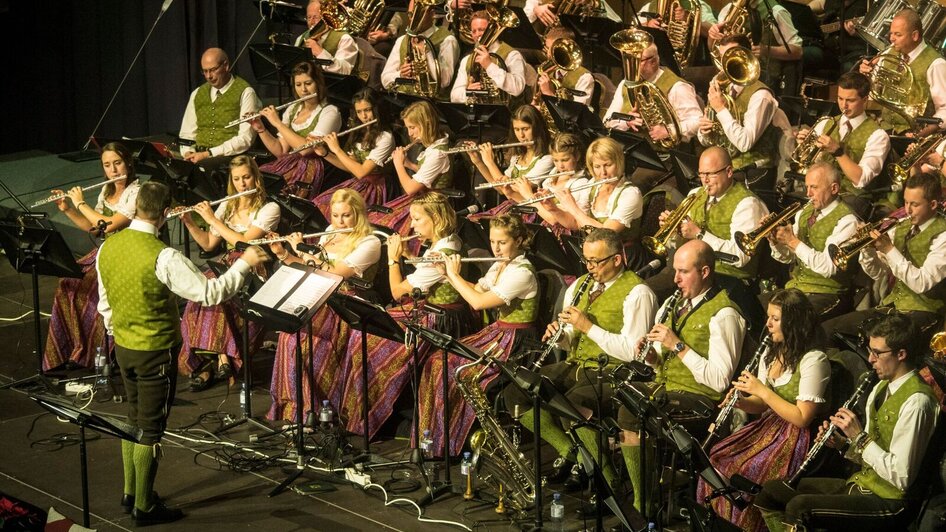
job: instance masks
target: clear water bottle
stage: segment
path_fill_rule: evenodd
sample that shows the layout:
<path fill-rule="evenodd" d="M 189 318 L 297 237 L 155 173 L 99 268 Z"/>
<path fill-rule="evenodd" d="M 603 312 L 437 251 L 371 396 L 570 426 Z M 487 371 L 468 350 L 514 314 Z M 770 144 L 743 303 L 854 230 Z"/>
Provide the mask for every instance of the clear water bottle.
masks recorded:
<path fill-rule="evenodd" d="M 434 478 L 435 472 L 435 465 L 433 461 L 433 442 L 431 438 L 429 429 L 424 429 L 422 438 L 419 444 L 423 459 L 423 468 L 429 480 Z"/>
<path fill-rule="evenodd" d="M 650 531 L 656 531 L 657 529 L 657 527 L 655 523 L 654 522 L 650 522 L 649 521 L 647 530 Z"/>
<path fill-rule="evenodd" d="M 550 506 L 550 520 L 553 525 L 553 529 L 560 530 L 564 524 L 565 516 L 565 507 L 563 503 L 559 492 L 554 492 L 552 502 Z"/>
<path fill-rule="evenodd" d="M 96 347 L 96 354 L 94 359 L 96 379 L 95 380 L 95 388 L 102 388 L 107 387 L 108 383 L 105 369 L 106 363 L 106 358 L 102 349 L 102 347 Z"/>
<path fill-rule="evenodd" d="M 468 450 L 463 453 L 463 458 L 461 462 L 461 474 L 466 476 L 470 475 L 471 471 L 471 454 Z"/>
<path fill-rule="evenodd" d="M 245 382 L 241 382 L 239 397 L 240 406 L 241 410 L 245 408 L 248 390 Z"/>
<path fill-rule="evenodd" d="M 332 424 L 334 416 L 334 412 L 328 400 L 323 400 L 321 408 L 319 412 L 319 419 L 320 423 L 325 424 Z"/>

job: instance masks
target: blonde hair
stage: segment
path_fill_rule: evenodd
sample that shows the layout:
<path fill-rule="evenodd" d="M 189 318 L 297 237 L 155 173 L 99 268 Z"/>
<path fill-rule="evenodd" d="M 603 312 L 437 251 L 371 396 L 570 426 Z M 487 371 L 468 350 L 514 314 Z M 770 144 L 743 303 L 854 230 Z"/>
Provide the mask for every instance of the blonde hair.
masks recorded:
<path fill-rule="evenodd" d="M 420 207 L 426 215 L 432 219 L 434 231 L 434 241 L 444 238 L 455 233 L 457 228 L 456 212 L 443 194 L 434 191 L 430 191 L 420 195 L 414 200 L 411 205 L 416 205 Z"/>
<path fill-rule="evenodd" d="M 524 253 L 529 247 L 532 239 L 532 233 L 519 216 L 511 213 L 506 213 L 494 217 L 490 219 L 490 229 L 498 229 L 503 231 L 511 238 L 519 242 L 519 249 L 520 253 Z"/>
<path fill-rule="evenodd" d="M 235 195 L 237 191 L 233 183 L 232 173 L 235 168 L 245 166 L 249 168 L 251 174 L 254 178 L 256 192 L 249 197 L 249 212 L 254 212 L 258 210 L 263 206 L 266 197 L 266 193 L 261 173 L 255 159 L 247 155 L 238 155 L 231 160 L 229 164 L 230 171 L 228 179 L 227 196 Z M 226 206 L 222 220 L 226 221 L 235 213 L 238 200 L 231 200 L 226 202 Z"/>
<path fill-rule="evenodd" d="M 600 137 L 590 144 L 586 152 L 586 167 L 590 178 L 594 179 L 594 175 L 592 162 L 595 157 L 607 160 L 613 162 L 616 167 L 616 174 L 623 179 L 625 167 L 625 163 L 623 147 L 619 142 L 609 137 Z"/>
<path fill-rule="evenodd" d="M 425 147 L 432 145 L 435 141 L 444 136 L 439 120 L 439 115 L 433 105 L 426 101 L 417 101 L 405 108 L 401 113 L 402 120 L 409 120 L 417 125 L 421 131 L 421 141 Z"/>
<path fill-rule="evenodd" d="M 354 250 L 362 239 L 372 234 L 372 228 L 367 217 L 365 199 L 356 191 L 349 188 L 343 188 L 334 192 L 330 201 L 330 206 L 338 203 L 342 203 L 350 207 L 352 211 L 354 224 L 352 233 L 347 234 L 347 242 L 342 251 L 341 256 L 346 256 Z"/>

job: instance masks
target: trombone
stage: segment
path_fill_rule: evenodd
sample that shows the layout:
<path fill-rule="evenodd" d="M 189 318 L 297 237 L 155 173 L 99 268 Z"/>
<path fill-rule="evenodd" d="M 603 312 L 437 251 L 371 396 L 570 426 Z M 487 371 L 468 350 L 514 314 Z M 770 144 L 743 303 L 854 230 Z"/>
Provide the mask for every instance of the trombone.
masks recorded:
<path fill-rule="evenodd" d="M 301 235 L 303 240 L 338 234 L 345 234 L 353 232 L 354 228 L 346 228 L 342 229 L 332 230 L 321 232 L 311 233 Z M 289 235 L 255 239 L 245 242 L 249 245 L 263 245 L 288 241 L 290 237 Z"/>
<path fill-rule="evenodd" d="M 689 211 L 697 199 L 697 194 L 690 194 L 683 199 L 678 207 L 672 211 L 658 231 L 652 236 L 646 236 L 642 237 L 641 242 L 650 252 L 662 258 L 667 256 L 671 239 L 675 236 L 679 227 L 683 220 L 687 218 Z"/>
<path fill-rule="evenodd" d="M 467 153 L 479 150 L 481 144 L 475 144 L 473 145 L 455 147 L 444 151 L 445 154 Z M 532 146 L 534 142 L 532 141 L 526 141 L 522 142 L 517 142 L 504 144 L 492 145 L 493 150 L 500 149 L 524 146 Z"/>
<path fill-rule="evenodd" d="M 309 142 L 304 144 L 303 144 L 289 152 L 291 155 L 314 147 L 321 144 L 325 144 L 321 136 Z M 342 131 L 335 135 L 339 138 L 361 129 L 377 123 L 379 119 L 373 119 L 369 121 Z"/>
<path fill-rule="evenodd" d="M 314 93 L 280 105 L 274 108 L 278 111 L 282 110 L 294 104 L 303 102 L 320 96 L 318 93 Z M 229 122 L 225 127 L 228 128 L 233 127 L 242 123 L 256 119 L 262 116 L 261 112 L 258 112 Z"/>
<path fill-rule="evenodd" d="M 214 206 L 227 201 L 256 193 L 258 189 L 254 188 L 252 189 L 235 194 L 216 200 L 210 202 L 209 205 Z M 171 209 L 165 218 L 170 219 L 196 210 L 196 205 L 190 206 L 181 206 Z"/>
<path fill-rule="evenodd" d="M 510 179 L 507 180 L 481 184 L 475 186 L 474 190 L 479 191 L 498 187 L 511 186 L 517 183 L 519 179 Z M 540 181 L 566 175 L 572 175 L 576 173 L 576 171 L 564 171 L 566 172 L 561 172 L 543 175 L 539 176 L 525 177 L 526 181 Z"/>
<path fill-rule="evenodd" d="M 606 184 L 615 182 L 623 179 L 623 177 L 612 177 L 598 181 L 592 181 L 575 187 L 569 190 L 569 192 L 574 192 L 587 189 Z M 516 206 L 525 206 L 555 198 L 555 193 L 543 194 L 545 195 L 536 196 L 530 199 L 518 202 Z"/>
<path fill-rule="evenodd" d="M 791 222 L 791 218 L 798 212 L 812 203 L 810 200 L 803 205 L 801 202 L 796 202 L 782 210 L 780 213 L 772 213 L 764 217 L 760 222 L 759 227 L 748 233 L 744 233 L 740 231 L 736 231 L 734 235 L 735 241 L 738 247 L 747 255 L 752 256 L 755 252 L 759 243 L 770 233 L 778 227 Z"/>
<path fill-rule="evenodd" d="M 84 187 L 80 190 L 85 191 L 99 188 L 113 183 L 127 179 L 127 175 L 123 175 L 109 179 L 106 181 Z M 58 194 L 52 195 L 33 204 L 30 208 L 33 208 L 63 199 L 69 196 L 64 192 Z"/>
<path fill-rule="evenodd" d="M 440 256 L 438 257 L 418 257 L 405 259 L 405 264 L 428 264 L 445 262 L 445 256 Z M 463 263 L 472 262 L 507 262 L 511 259 L 504 257 L 464 257 L 459 259 Z"/>

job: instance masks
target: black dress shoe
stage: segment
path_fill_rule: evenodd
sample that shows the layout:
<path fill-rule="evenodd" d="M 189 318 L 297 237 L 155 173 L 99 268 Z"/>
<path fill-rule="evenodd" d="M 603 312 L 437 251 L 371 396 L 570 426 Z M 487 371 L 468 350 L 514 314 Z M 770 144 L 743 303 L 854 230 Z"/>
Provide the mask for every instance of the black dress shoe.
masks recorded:
<path fill-rule="evenodd" d="M 588 478 L 583 468 L 580 464 L 575 464 L 572 468 L 569 476 L 564 483 L 565 491 L 568 493 L 580 491 L 586 487 L 588 483 Z"/>
<path fill-rule="evenodd" d="M 562 457 L 558 457 L 553 463 L 553 471 L 546 477 L 546 481 L 550 483 L 560 483 L 566 480 L 571 473 L 572 468 L 575 464 L 574 462 Z"/>
<path fill-rule="evenodd" d="M 231 365 L 228 363 L 224 363 L 219 365 L 215 376 L 217 380 L 224 381 L 229 379 L 233 375 Z"/>
<path fill-rule="evenodd" d="M 208 372 L 208 373 L 197 374 L 190 379 L 190 392 L 200 392 L 205 390 L 210 387 L 214 380 L 214 375 Z M 206 374 L 206 377 L 202 376 Z"/>
<path fill-rule="evenodd" d="M 135 504 L 135 495 L 123 494 L 121 505 L 125 514 L 131 514 L 134 508 Z M 155 504 L 159 504 L 163 502 L 155 491 L 152 494 L 152 499 Z"/>
<path fill-rule="evenodd" d="M 132 516 L 135 522 L 136 526 L 147 526 L 173 522 L 179 520 L 184 517 L 184 513 L 178 509 L 167 508 L 163 503 L 156 503 L 150 511 L 142 511 L 136 508 L 132 512 Z"/>

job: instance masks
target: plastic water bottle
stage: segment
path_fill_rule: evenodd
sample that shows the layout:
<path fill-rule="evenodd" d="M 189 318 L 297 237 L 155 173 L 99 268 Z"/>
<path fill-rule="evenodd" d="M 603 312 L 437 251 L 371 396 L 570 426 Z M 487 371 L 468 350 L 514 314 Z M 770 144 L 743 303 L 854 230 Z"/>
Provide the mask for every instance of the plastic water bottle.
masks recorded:
<path fill-rule="evenodd" d="M 428 478 L 430 480 L 434 479 L 435 472 L 435 465 L 433 461 L 433 455 L 432 450 L 433 446 L 433 442 L 431 438 L 429 429 L 424 429 L 422 438 L 419 445 L 422 453 L 424 471 Z"/>
<path fill-rule="evenodd" d="M 239 398 L 240 405 L 241 411 L 245 408 L 248 390 L 245 382 L 241 383 Z"/>
<path fill-rule="evenodd" d="M 565 507 L 561 499 L 561 494 L 558 492 L 553 492 L 553 500 L 550 506 L 550 520 L 553 525 L 553 530 L 561 530 L 564 524 L 565 516 Z"/>
<path fill-rule="evenodd" d="M 463 458 L 461 462 L 461 474 L 466 476 L 470 475 L 471 471 L 471 454 L 468 450 L 463 453 Z"/>
<path fill-rule="evenodd" d="M 94 388 L 102 388 L 107 387 L 108 383 L 106 373 L 105 375 L 106 358 L 101 347 L 96 347 L 96 354 L 94 359 L 96 378 Z"/>
<path fill-rule="evenodd" d="M 331 424 L 334 416 L 334 412 L 328 400 L 323 400 L 321 408 L 319 412 L 319 419 L 322 424 Z"/>
<path fill-rule="evenodd" d="M 647 530 L 650 531 L 656 531 L 657 529 L 657 527 L 655 523 L 654 522 L 650 522 L 649 521 Z"/>

